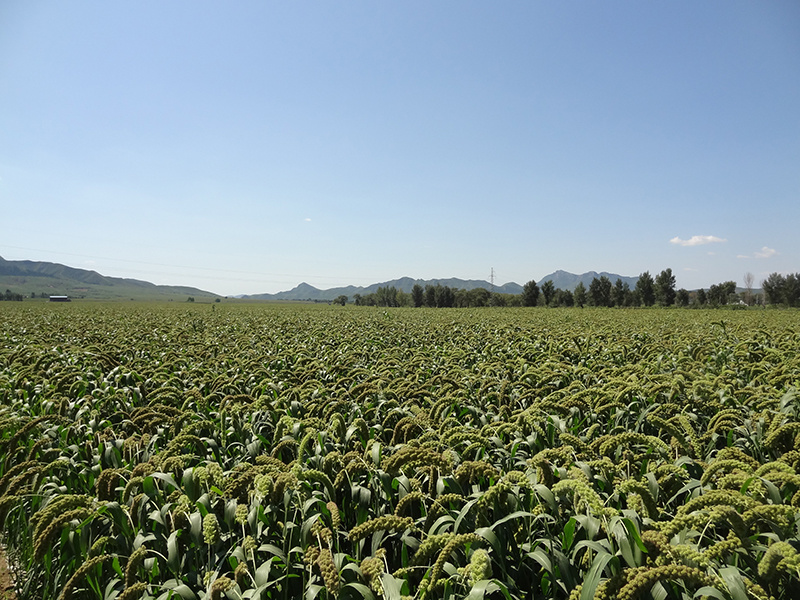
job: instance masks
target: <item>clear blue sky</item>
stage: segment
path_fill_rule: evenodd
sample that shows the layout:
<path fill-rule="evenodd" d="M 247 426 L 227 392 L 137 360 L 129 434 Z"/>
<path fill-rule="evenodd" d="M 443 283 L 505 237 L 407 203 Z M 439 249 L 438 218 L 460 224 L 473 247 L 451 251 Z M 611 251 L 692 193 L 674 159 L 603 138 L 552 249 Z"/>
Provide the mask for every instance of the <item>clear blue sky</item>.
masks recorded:
<path fill-rule="evenodd" d="M 770 272 L 800 272 L 800 4 L 794 0 L 762 2 L 728 0 L 651 2 L 542 1 L 298 2 L 237 1 L 37 2 L 4 0 L 0 6 L 0 254 L 7 259 L 45 260 L 163 284 L 190 285 L 227 295 L 288 290 L 303 280 L 320 288 L 374 283 L 399 277 L 488 279 L 492 267 L 499 282 L 536 280 L 558 269 L 579 273 L 592 270 L 631 275 L 672 267 L 679 287 L 697 288 L 753 273 L 758 283 Z"/>

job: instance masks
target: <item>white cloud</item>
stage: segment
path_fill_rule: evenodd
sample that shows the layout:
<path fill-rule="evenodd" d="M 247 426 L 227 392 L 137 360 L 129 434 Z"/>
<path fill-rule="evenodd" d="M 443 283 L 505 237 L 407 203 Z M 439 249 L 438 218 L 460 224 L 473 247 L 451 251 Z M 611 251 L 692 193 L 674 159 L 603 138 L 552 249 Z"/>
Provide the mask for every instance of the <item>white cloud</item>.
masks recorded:
<path fill-rule="evenodd" d="M 751 257 L 747 255 L 738 254 L 737 257 L 737 258 L 742 259 L 748 259 Z"/>
<path fill-rule="evenodd" d="M 305 222 L 310 222 L 313 220 L 310 218 L 305 218 Z"/>
<path fill-rule="evenodd" d="M 779 253 L 774 249 L 765 246 L 759 251 L 755 252 L 754 256 L 757 258 L 769 258 L 774 256 Z"/>
<path fill-rule="evenodd" d="M 676 236 L 670 240 L 670 243 L 685 246 L 692 246 L 703 245 L 713 243 L 718 243 L 725 242 L 728 240 L 711 235 L 696 235 L 686 240 L 680 238 Z"/>

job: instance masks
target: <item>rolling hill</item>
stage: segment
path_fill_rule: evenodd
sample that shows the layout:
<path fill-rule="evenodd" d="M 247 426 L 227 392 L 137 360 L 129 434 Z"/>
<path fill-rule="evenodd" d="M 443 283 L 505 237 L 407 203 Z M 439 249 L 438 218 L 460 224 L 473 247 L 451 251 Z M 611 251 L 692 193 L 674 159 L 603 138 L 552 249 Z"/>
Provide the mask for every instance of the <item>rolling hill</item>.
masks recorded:
<path fill-rule="evenodd" d="M 65 295 L 75 298 L 103 300 L 164 300 L 185 301 L 190 296 L 200 300 L 218 298 L 216 294 L 191 287 L 158 285 L 145 281 L 104 276 L 94 271 L 71 267 L 56 263 L 23 260 L 17 261 L 8 261 L 0 257 L 0 294 L 7 290 L 28 297 L 46 297 L 52 295 Z"/>

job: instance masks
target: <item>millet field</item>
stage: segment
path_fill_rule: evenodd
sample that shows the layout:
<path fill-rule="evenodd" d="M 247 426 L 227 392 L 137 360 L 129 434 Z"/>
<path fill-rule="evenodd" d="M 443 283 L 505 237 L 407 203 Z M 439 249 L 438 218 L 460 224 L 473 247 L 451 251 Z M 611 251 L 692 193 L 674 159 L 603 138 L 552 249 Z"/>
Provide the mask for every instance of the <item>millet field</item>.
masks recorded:
<path fill-rule="evenodd" d="M 393 309 L 292 305 L 71 303 L 58 305 L 9 302 L 0 307 L 0 524 L 21 599 L 163 600 L 481 598 L 576 600 L 790 599 L 800 597 L 800 313 L 791 310 L 549 309 Z"/>

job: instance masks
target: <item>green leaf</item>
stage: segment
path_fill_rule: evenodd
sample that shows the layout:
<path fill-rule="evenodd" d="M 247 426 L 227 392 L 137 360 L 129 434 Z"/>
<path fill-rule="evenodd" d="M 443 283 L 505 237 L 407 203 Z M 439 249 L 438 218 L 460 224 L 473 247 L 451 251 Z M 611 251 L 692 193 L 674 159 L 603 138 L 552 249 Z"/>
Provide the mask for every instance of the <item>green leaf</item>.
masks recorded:
<path fill-rule="evenodd" d="M 595 557 L 583 583 L 581 590 L 580 600 L 591 600 L 594 598 L 596 589 L 600 582 L 604 570 L 607 565 L 614 557 L 610 552 L 604 554 L 599 554 Z"/>
<path fill-rule="evenodd" d="M 466 503 L 459 513 L 455 521 L 453 528 L 453 533 L 458 533 L 462 522 L 466 517 L 471 509 L 479 499 L 473 499 Z"/>
<path fill-rule="evenodd" d="M 351 582 L 342 587 L 340 590 L 338 598 L 341 600 L 345 600 L 349 598 L 360 598 L 364 600 L 375 600 L 375 597 L 372 591 L 366 586 L 360 583 L 355 582 Z"/>
<path fill-rule="evenodd" d="M 652 600 L 668 600 L 669 593 L 665 586 L 659 581 L 654 584 L 651 589 L 650 593 Z"/>
<path fill-rule="evenodd" d="M 718 570 L 718 572 L 725 583 L 731 596 L 732 600 L 747 600 L 747 589 L 742 579 L 741 574 L 738 568 L 733 566 L 729 566 Z"/>
<path fill-rule="evenodd" d="M 511 520 L 520 518 L 525 517 L 532 517 L 536 516 L 532 513 L 523 511 L 516 511 L 494 522 L 490 527 L 490 529 L 494 529 L 497 526 L 505 523 Z"/>
<path fill-rule="evenodd" d="M 490 527 L 485 527 L 479 529 L 475 531 L 476 534 L 482 537 L 488 541 L 492 546 L 492 547 L 497 554 L 497 556 L 502 556 L 504 550 L 501 543 L 497 536 Z"/>
<path fill-rule="evenodd" d="M 323 585 L 315 584 L 308 584 L 306 589 L 305 596 L 304 595 L 305 600 L 314 600 L 319 594 L 321 590 L 325 589 Z"/>
<path fill-rule="evenodd" d="M 398 579 L 387 573 L 381 573 L 381 581 L 384 591 L 383 597 L 387 600 L 400 600 L 402 594 L 401 592 L 402 580 Z"/>
<path fill-rule="evenodd" d="M 103 595 L 103 600 L 112 600 L 117 597 L 120 592 L 116 589 L 118 584 L 119 584 L 123 581 L 118 578 L 114 578 L 108 582 L 105 588 Z"/>
<path fill-rule="evenodd" d="M 527 556 L 535 561 L 540 564 L 545 571 L 552 573 L 553 569 L 552 562 L 550 556 L 541 545 L 532 551 L 527 553 Z"/>
<path fill-rule="evenodd" d="M 120 578 L 124 578 L 124 573 L 122 569 L 119 561 L 119 557 L 115 555 L 112 561 L 112 567 L 114 571 Z"/>
<path fill-rule="evenodd" d="M 175 481 L 171 474 L 156 472 L 152 473 L 151 477 L 162 480 L 163 481 L 174 488 L 176 490 L 180 490 L 180 487 Z"/>
<path fill-rule="evenodd" d="M 755 476 L 750 476 L 752 477 L 747 478 L 742 486 L 739 492 L 743 495 L 745 495 L 748 489 L 752 483 L 756 478 Z"/>
<path fill-rule="evenodd" d="M 379 467 L 381 462 L 381 450 L 382 448 L 380 442 L 375 441 L 370 448 L 370 452 L 373 463 L 376 467 Z"/>
<path fill-rule="evenodd" d="M 533 486 L 533 488 L 536 494 L 546 502 L 551 511 L 555 511 L 557 509 L 558 505 L 554 495 L 550 489 L 543 484 L 537 484 Z"/>
<path fill-rule="evenodd" d="M 496 579 L 492 579 L 490 580 L 483 580 L 476 583 L 473 587 L 467 599 L 468 600 L 482 600 L 486 594 L 491 594 L 499 590 L 507 600 L 512 600 L 512 597 L 507 587 L 500 581 Z"/>
<path fill-rule="evenodd" d="M 272 566 L 272 560 L 270 559 L 265 562 L 259 566 L 254 575 L 254 579 L 257 586 L 263 586 L 267 584 L 269 580 L 270 571 Z"/>
<path fill-rule="evenodd" d="M 697 598 L 710 597 L 715 598 L 718 600 L 728 600 L 727 596 L 724 593 L 717 589 L 709 586 L 705 586 L 700 588 L 694 593 L 693 598 Z"/>
<path fill-rule="evenodd" d="M 168 597 L 174 598 L 175 593 L 183 599 L 181 600 L 197 600 L 197 597 L 193 591 L 185 584 L 179 581 L 172 579 L 164 583 L 162 587 L 168 590 L 172 595 Z"/>
<path fill-rule="evenodd" d="M 646 548 L 635 524 L 630 518 L 623 518 L 622 522 L 626 528 L 630 536 L 635 542 L 641 552 L 647 553 Z"/>
<path fill-rule="evenodd" d="M 562 547 L 565 552 L 568 552 L 572 544 L 574 538 L 574 534 L 577 522 L 573 516 L 567 523 L 564 528 L 564 531 L 562 539 Z"/>
<path fill-rule="evenodd" d="M 178 544 L 178 536 L 183 530 L 176 530 L 171 533 L 167 540 L 168 558 L 168 565 L 172 572 L 177 574 L 180 569 L 180 556 Z"/>
<path fill-rule="evenodd" d="M 767 490 L 770 498 L 773 504 L 782 504 L 783 502 L 779 489 L 775 485 L 775 484 L 768 480 L 761 477 L 761 482 Z"/>
<path fill-rule="evenodd" d="M 193 542 L 198 545 L 202 543 L 203 539 L 203 532 L 202 523 L 203 517 L 199 511 L 196 511 L 187 516 L 190 524 L 190 534 Z"/>

